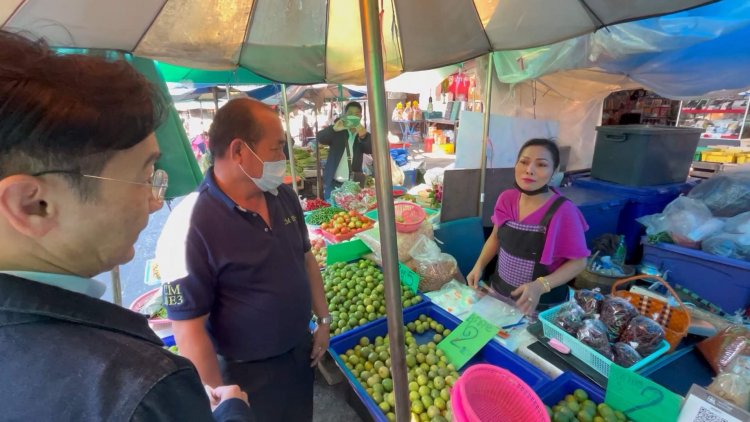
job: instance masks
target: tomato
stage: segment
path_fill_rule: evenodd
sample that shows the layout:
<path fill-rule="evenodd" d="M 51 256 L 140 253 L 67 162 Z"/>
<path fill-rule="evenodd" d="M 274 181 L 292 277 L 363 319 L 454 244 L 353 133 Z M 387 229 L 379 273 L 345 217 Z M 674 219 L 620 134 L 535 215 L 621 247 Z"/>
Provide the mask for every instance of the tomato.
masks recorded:
<path fill-rule="evenodd" d="M 328 223 L 323 223 L 321 226 L 322 229 L 325 229 L 329 227 Z"/>
<path fill-rule="evenodd" d="M 349 215 L 353 217 L 355 217 L 359 214 L 357 212 L 352 210 L 353 211 L 349 211 Z"/>

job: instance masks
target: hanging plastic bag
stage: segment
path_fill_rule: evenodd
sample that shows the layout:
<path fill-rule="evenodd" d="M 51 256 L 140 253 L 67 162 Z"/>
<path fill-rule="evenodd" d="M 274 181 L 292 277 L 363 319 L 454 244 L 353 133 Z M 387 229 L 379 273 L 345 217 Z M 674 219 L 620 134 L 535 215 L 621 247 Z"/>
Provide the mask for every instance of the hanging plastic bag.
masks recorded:
<path fill-rule="evenodd" d="M 750 410 L 750 356 L 739 356 L 731 361 L 730 365 L 716 377 L 707 389 L 713 393 L 745 410 Z"/>
<path fill-rule="evenodd" d="M 420 276 L 420 281 L 419 288 L 423 291 L 432 291 L 440 289 L 444 284 L 456 278 L 460 279 L 457 262 L 451 255 L 442 252 L 436 242 L 421 234 L 415 244 L 410 248 L 409 253 L 414 260 L 415 270 Z"/>
<path fill-rule="evenodd" d="M 726 173 L 715 176 L 701 183 L 690 191 L 688 197 L 702 201 L 716 217 L 733 217 L 750 209 L 750 171 L 738 171 L 740 172 Z"/>
<path fill-rule="evenodd" d="M 397 232 L 397 241 L 398 257 L 399 261 L 404 263 L 411 259 L 409 252 L 414 245 L 419 239 L 421 235 L 427 236 L 430 240 L 434 238 L 433 226 L 428 221 L 424 221 L 417 231 L 410 233 L 405 233 Z M 368 230 L 354 235 L 361 240 L 373 251 L 373 260 L 380 265 L 382 261 L 380 252 L 381 250 L 380 240 L 379 223 L 376 222 L 373 230 Z"/>

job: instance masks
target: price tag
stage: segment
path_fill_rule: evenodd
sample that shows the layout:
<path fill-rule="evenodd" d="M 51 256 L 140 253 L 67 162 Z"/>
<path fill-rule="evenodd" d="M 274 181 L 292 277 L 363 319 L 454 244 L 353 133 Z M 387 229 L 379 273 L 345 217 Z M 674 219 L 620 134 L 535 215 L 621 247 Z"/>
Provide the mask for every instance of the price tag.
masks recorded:
<path fill-rule="evenodd" d="M 694 384 L 689 391 L 684 403 L 677 422 L 700 422 L 711 421 L 734 422 L 750 421 L 750 413 L 730 403 L 706 390 L 706 389 Z"/>
<path fill-rule="evenodd" d="M 370 250 L 362 240 L 358 239 L 334 244 L 329 244 L 326 248 L 327 257 L 326 260 L 326 264 L 329 265 L 339 262 L 348 262 L 359 258 L 371 252 Z"/>
<path fill-rule="evenodd" d="M 449 361 L 458 369 L 462 367 L 494 337 L 498 334 L 498 327 L 492 324 L 475 313 L 473 313 L 457 327 L 443 340 L 436 346 L 445 353 Z"/>
<path fill-rule="evenodd" d="M 656 383 L 622 367 L 612 364 L 610 369 L 605 402 L 613 408 L 621 411 L 630 419 L 636 422 L 671 421 L 677 420 L 682 400 L 680 396 L 670 391 Z"/>
<path fill-rule="evenodd" d="M 409 288 L 412 292 L 416 294 L 418 290 L 419 282 L 419 275 L 417 274 L 405 265 L 399 261 L 399 273 L 400 279 L 402 284 Z"/>

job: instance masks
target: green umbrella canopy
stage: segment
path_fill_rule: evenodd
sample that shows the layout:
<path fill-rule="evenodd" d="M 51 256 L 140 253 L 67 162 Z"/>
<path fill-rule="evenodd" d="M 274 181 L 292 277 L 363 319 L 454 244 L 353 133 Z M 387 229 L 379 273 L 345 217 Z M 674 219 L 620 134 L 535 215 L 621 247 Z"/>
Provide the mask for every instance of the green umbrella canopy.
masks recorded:
<path fill-rule="evenodd" d="M 169 185 L 166 195 L 168 199 L 183 196 L 193 191 L 203 179 L 203 175 L 193 153 L 190 143 L 178 114 L 173 104 L 165 81 L 161 74 L 159 64 L 153 60 L 137 57 L 117 51 L 106 50 L 61 48 L 56 50 L 61 54 L 86 54 L 99 56 L 112 60 L 125 59 L 161 91 L 165 100 L 169 102 L 166 120 L 155 132 L 162 155 L 155 167 L 168 171 L 169 179 Z M 225 72 L 210 72 L 213 73 L 233 73 L 229 71 Z M 181 68 L 188 72 L 193 69 Z"/>
<path fill-rule="evenodd" d="M 164 81 L 169 82 L 175 82 L 190 81 L 195 84 L 230 85 L 241 85 L 264 84 L 272 83 L 274 82 L 254 73 L 244 68 L 239 68 L 232 70 L 205 70 L 173 65 L 162 62 L 155 62 L 158 69 L 162 76 Z"/>

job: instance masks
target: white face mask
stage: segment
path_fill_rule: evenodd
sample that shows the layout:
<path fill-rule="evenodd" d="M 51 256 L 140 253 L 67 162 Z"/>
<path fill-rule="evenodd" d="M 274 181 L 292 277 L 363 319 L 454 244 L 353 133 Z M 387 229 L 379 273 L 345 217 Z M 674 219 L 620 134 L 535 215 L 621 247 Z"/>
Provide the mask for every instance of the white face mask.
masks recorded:
<path fill-rule="evenodd" d="M 238 165 L 242 172 L 260 189 L 265 192 L 269 192 L 274 195 L 278 195 L 278 187 L 283 183 L 283 179 L 286 172 L 286 160 L 282 160 L 269 162 L 263 162 L 249 146 L 243 142 L 243 143 L 257 159 L 263 163 L 263 170 L 260 178 L 255 178 L 250 176 L 241 165 Z"/>

